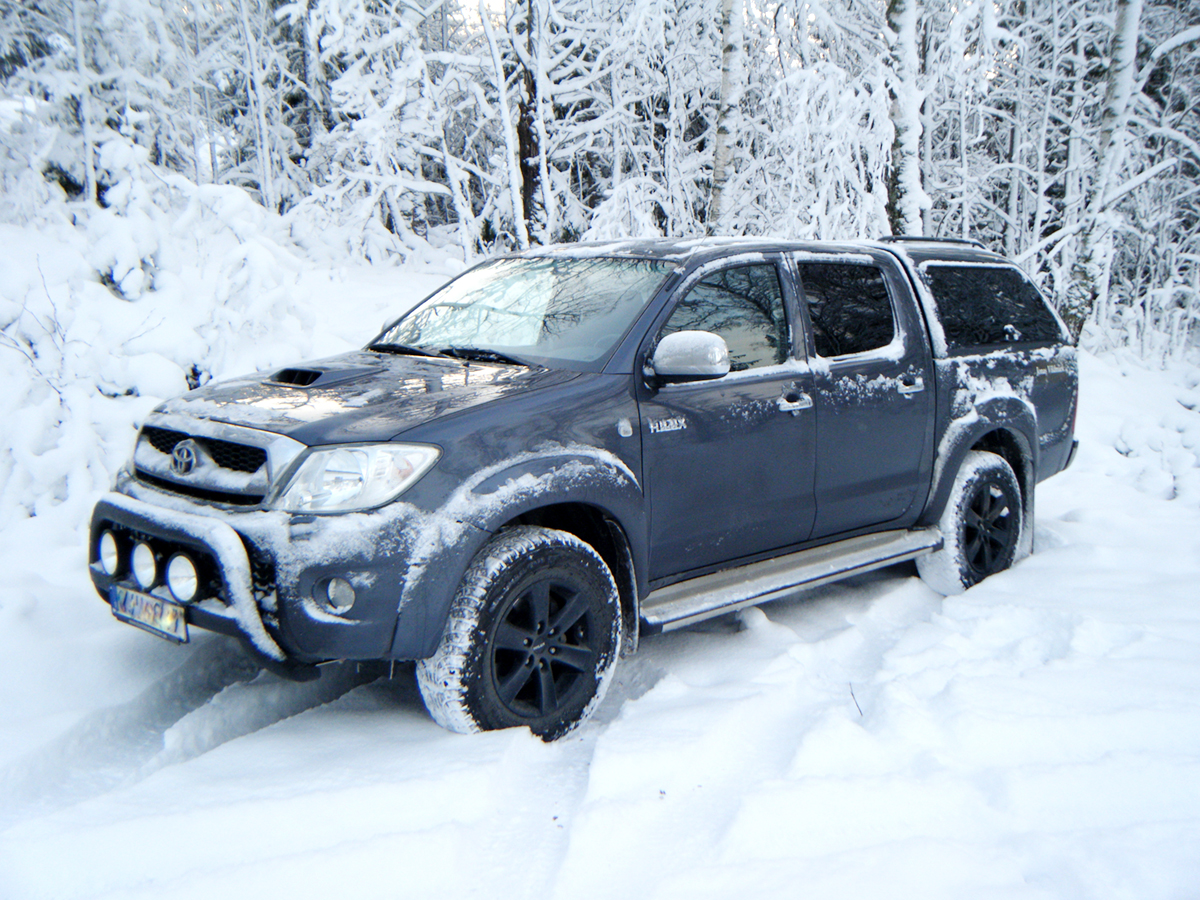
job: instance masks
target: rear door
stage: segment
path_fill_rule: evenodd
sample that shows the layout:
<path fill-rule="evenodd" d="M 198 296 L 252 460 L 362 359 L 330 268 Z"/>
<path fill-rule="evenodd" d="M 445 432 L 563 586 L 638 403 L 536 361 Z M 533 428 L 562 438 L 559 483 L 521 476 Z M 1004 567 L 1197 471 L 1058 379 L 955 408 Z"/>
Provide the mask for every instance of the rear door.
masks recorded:
<path fill-rule="evenodd" d="M 794 291 L 779 258 L 749 263 L 710 265 L 684 282 L 650 348 L 664 335 L 681 330 L 703 330 L 723 336 L 730 350 L 732 371 L 726 377 L 710 381 L 665 385 L 644 393 L 640 402 L 646 482 L 651 514 L 651 580 L 726 562 L 803 541 L 809 536 L 814 516 L 813 485 L 814 422 L 811 375 L 792 350 Z"/>
<path fill-rule="evenodd" d="M 904 527 L 914 522 L 925 501 L 933 448 L 933 377 L 928 339 L 904 277 L 886 257 L 867 254 L 837 257 L 806 253 L 795 256 L 804 317 L 808 320 L 814 371 L 814 398 L 818 439 L 815 455 L 815 522 L 811 537 L 822 538 L 883 524 Z"/>

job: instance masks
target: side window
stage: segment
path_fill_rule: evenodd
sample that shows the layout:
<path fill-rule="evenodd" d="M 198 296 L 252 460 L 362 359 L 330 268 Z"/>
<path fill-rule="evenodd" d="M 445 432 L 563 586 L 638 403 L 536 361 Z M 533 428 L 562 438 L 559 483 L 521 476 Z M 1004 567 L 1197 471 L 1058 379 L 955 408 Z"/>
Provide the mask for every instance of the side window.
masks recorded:
<path fill-rule="evenodd" d="M 935 299 L 949 349 L 1019 342 L 1058 343 L 1064 339 L 1057 321 L 1032 283 L 1016 268 L 997 266 L 927 265 L 923 270 L 923 276 Z"/>
<path fill-rule="evenodd" d="M 895 335 L 893 310 L 882 272 L 878 267 L 864 264 L 799 262 L 798 266 L 814 337 L 816 354 L 826 358 L 878 349 L 889 344 Z"/>
<path fill-rule="evenodd" d="M 725 269 L 711 273 L 695 284 L 678 304 L 663 327 L 660 337 L 682 330 L 698 330 L 714 333 L 722 337 L 728 345 L 732 371 L 783 363 L 788 357 L 788 331 L 779 279 L 774 264 L 762 264 Z"/>

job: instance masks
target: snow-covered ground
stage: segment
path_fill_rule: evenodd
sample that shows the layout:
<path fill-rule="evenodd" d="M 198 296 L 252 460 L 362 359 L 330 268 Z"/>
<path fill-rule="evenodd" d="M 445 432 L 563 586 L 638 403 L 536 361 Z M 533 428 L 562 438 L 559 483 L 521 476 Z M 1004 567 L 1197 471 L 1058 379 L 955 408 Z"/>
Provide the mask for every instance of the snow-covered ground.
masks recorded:
<path fill-rule="evenodd" d="M 0 523 L 0 898 L 210 897 L 596 897 L 1181 898 L 1200 893 L 1200 369 L 1151 372 L 1133 360 L 1083 355 L 1079 456 L 1071 470 L 1039 486 L 1036 555 L 959 597 L 940 598 L 903 565 L 684 631 L 645 639 L 637 656 L 621 661 L 613 689 L 594 721 L 551 746 L 520 730 L 461 737 L 438 729 L 424 713 L 409 666 L 379 681 L 348 666 L 302 686 L 250 673 L 231 642 L 203 635 L 180 649 L 115 621 L 86 578 L 81 526 L 92 494 L 37 467 L 86 461 L 88 470 L 127 452 L 133 430 L 110 421 L 153 404 L 153 389 L 62 420 L 78 433 L 54 435 L 36 377 L 17 384 L 36 417 L 11 409 L 0 427 L 9 467 L 9 508 L 34 491 L 38 515 Z M 227 339 L 222 374 L 294 351 L 313 356 L 353 347 L 452 271 L 428 262 L 417 270 L 296 267 L 280 290 L 293 299 L 277 345 Z M 112 383 L 170 384 L 182 377 L 170 349 L 183 340 L 221 338 L 189 325 L 140 349 L 142 375 L 113 366 Z M 62 258 L 41 275 L 47 297 L 69 281 L 74 250 L 63 243 Z M 122 354 L 96 336 L 77 365 L 99 365 Z M 188 312 L 188 284 L 172 286 L 185 324 L 208 318 L 206 310 Z M 93 441 L 127 444 L 94 452 L 85 445 Z M 265 245 L 242 241 L 243 260 Z M 43 238 L 25 256 L 48 253 Z"/>

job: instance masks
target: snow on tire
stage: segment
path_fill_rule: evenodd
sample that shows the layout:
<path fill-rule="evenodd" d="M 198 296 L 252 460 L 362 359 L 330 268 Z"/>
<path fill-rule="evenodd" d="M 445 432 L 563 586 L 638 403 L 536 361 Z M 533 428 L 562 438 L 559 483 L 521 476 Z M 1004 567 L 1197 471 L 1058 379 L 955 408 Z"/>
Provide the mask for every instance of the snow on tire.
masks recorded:
<path fill-rule="evenodd" d="M 435 654 L 417 665 L 418 684 L 427 709 L 438 724 L 461 733 L 525 725 L 547 741 L 563 736 L 587 718 L 604 695 L 615 667 L 621 640 L 621 616 L 616 585 L 610 570 L 593 548 L 567 532 L 522 525 L 499 533 L 479 552 L 471 564 L 453 601 L 443 637 Z"/>
<path fill-rule="evenodd" d="M 919 575 L 929 586 L 943 594 L 957 594 L 1012 564 L 1021 541 L 1023 519 L 1020 487 L 1014 472 L 1006 460 L 993 452 L 970 451 L 963 460 L 939 522 L 944 541 L 943 549 L 917 559 Z"/>

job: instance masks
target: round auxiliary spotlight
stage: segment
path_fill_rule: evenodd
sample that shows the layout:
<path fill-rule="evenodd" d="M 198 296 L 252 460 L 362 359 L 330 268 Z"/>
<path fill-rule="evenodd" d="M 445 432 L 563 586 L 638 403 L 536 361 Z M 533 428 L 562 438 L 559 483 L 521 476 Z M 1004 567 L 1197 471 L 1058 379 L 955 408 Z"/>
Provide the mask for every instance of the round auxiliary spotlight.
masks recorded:
<path fill-rule="evenodd" d="M 112 531 L 105 530 L 101 535 L 98 544 L 98 558 L 104 573 L 110 577 L 116 575 L 120 565 L 120 556 L 118 543 Z"/>
<path fill-rule="evenodd" d="M 183 553 L 172 556 L 167 565 L 166 572 L 166 583 L 173 597 L 177 600 L 184 603 L 189 602 L 196 597 L 199 585 L 198 575 L 194 562 Z"/>
<path fill-rule="evenodd" d="M 135 545 L 132 555 L 132 569 L 136 582 L 143 590 L 147 590 L 153 586 L 157 579 L 157 566 L 155 556 L 151 547 L 146 542 L 140 542 Z"/>

